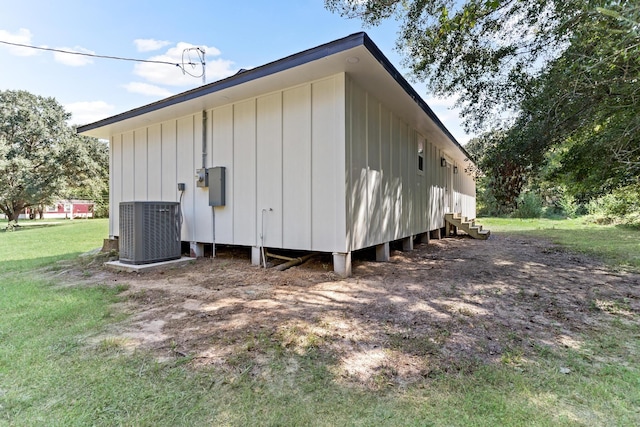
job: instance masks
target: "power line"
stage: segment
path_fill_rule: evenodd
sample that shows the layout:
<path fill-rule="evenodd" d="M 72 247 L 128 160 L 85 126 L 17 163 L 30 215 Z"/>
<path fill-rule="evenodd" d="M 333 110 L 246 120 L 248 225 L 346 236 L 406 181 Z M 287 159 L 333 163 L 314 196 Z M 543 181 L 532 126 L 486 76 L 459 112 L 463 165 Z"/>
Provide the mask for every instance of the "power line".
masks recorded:
<path fill-rule="evenodd" d="M 135 62 L 152 63 L 158 64 L 171 65 L 176 66 L 180 68 L 185 72 L 184 65 L 197 65 L 194 63 L 181 64 L 179 63 L 174 63 L 166 61 L 149 60 L 103 55 L 94 54 L 79 52 L 69 51 L 58 49 L 48 48 L 29 45 L 4 41 L 0 40 L 0 43 L 8 45 L 39 50 L 70 54 L 84 56 L 107 59 L 119 60 Z"/>

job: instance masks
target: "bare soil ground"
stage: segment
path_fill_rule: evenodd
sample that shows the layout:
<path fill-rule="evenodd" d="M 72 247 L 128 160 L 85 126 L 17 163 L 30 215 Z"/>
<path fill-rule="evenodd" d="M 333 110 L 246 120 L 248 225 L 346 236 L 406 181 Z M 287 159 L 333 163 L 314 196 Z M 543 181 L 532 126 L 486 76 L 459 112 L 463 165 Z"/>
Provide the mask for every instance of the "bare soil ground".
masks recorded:
<path fill-rule="evenodd" d="M 392 251 L 389 263 L 376 263 L 368 252 L 354 255 L 353 277 L 344 280 L 333 274 L 330 258 L 322 256 L 283 272 L 251 266 L 248 252 L 232 249 L 220 250 L 216 259 L 199 259 L 184 267 L 149 274 L 115 273 L 95 265 L 65 273 L 67 281 L 127 285 L 124 301 L 117 308 L 133 315 L 126 321 L 95 340 L 117 340 L 127 347 L 150 350 L 161 360 L 186 357 L 194 367 L 213 365 L 234 372 L 249 368 L 252 375 L 261 375 L 276 356 L 291 361 L 291 371 L 298 369 L 295 356 L 313 350 L 327 356 L 338 380 L 373 388 L 381 382 L 402 385 L 446 372 L 466 372 L 482 365 L 526 360 L 542 349 L 579 348 L 586 336 L 610 325 L 612 315 L 625 322 L 637 322 L 640 311 L 640 275 L 610 270 L 592 259 L 566 251 L 543 240 L 497 235 L 484 242 L 461 236 L 417 245 L 412 252 Z"/>

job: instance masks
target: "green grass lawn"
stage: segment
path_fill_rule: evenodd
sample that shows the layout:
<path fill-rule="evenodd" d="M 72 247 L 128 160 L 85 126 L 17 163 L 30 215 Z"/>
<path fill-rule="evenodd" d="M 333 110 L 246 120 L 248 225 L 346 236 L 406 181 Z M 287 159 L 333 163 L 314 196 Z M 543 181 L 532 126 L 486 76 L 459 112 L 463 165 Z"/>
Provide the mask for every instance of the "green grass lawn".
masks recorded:
<path fill-rule="evenodd" d="M 640 334 L 637 323 L 617 322 L 611 328 L 585 337 L 589 347 L 579 350 L 550 351 L 541 347 L 536 361 L 525 366 L 507 361 L 499 366 L 485 366 L 469 374 L 445 373 L 404 389 L 361 390 L 337 384 L 330 369 L 332 361 L 311 348 L 303 354 L 285 353 L 277 342 L 263 344 L 273 352 L 279 352 L 267 376 L 255 378 L 241 373 L 232 377 L 214 367 L 194 369 L 179 361 L 159 362 L 144 352 L 129 353 L 105 340 L 94 346 L 90 342 L 110 325 L 123 319 L 111 308 L 123 289 L 98 283 L 92 286 L 61 287 L 53 275 L 35 271 L 98 247 L 107 235 L 107 220 L 70 221 L 50 227 L 25 227 L 13 233 L 0 232 L 0 425 L 15 426 L 135 425 L 140 426 L 235 425 L 268 425 L 279 426 L 336 425 L 385 426 L 414 425 L 479 426 L 640 425 L 640 369 L 638 365 Z M 556 234 L 531 223 L 530 230 L 498 220 L 483 221 L 494 231 L 541 233 L 549 238 Z M 568 227 L 583 230 L 582 226 L 570 221 L 554 223 L 557 231 Z M 572 375 L 563 374 L 560 368 L 571 369 Z M 606 239 L 613 234 L 607 231 L 599 238 Z M 293 372 L 287 368 L 293 364 L 299 367 Z"/>
<path fill-rule="evenodd" d="M 68 220 L 38 221 L 20 220 L 18 229 L 14 232 L 8 232 L 0 231 L 0 273 L 11 271 L 27 271 L 51 264 L 62 259 L 69 259 L 89 250 L 101 247 L 103 238 L 108 237 L 108 220 L 103 219 L 95 220 Z M 0 223 L 0 230 L 4 230 L 6 226 L 6 220 Z"/>
<path fill-rule="evenodd" d="M 572 250 L 592 255 L 602 260 L 611 266 L 640 271 L 640 230 L 627 227 L 611 225 L 598 225 L 588 221 L 584 218 L 555 220 L 545 219 L 480 218 L 479 223 L 493 232 L 525 235 L 545 238 Z"/>

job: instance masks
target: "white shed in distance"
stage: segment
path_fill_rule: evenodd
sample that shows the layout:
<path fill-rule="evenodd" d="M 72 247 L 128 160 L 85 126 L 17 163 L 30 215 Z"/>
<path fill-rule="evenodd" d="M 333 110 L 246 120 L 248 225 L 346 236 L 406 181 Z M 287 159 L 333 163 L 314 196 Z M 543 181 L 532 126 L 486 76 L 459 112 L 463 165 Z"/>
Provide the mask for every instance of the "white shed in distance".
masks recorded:
<path fill-rule="evenodd" d="M 342 275 L 351 274 L 351 252 L 376 245 L 381 261 L 388 257 L 389 242 L 403 239 L 409 248 L 413 239 L 445 227 L 445 212 L 475 218 L 475 180 L 463 171 L 469 166 L 468 155 L 428 106 L 365 33 L 357 33 L 195 89 L 79 128 L 78 133 L 110 140 L 110 235 L 117 238 L 119 228 L 118 207 L 120 202 L 141 201 L 181 201 L 183 216 L 181 238 L 196 248 L 205 243 L 251 246 L 253 263 L 260 264 L 261 247 L 333 253 L 335 270 Z M 214 167 L 217 178 L 209 177 L 211 189 L 197 175 Z"/>

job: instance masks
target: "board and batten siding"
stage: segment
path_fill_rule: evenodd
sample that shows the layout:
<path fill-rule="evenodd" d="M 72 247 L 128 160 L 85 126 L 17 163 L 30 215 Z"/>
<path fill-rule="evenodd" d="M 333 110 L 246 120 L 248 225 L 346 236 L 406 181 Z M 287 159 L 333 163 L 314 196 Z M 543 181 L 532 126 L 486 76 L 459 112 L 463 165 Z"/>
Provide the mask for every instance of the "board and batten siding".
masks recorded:
<path fill-rule="evenodd" d="M 110 236 L 119 235 L 118 205 L 122 201 L 151 200 L 180 201 L 177 183 L 187 184 L 182 199 L 183 222 L 182 241 L 250 246 L 260 246 L 263 240 L 266 247 L 328 252 L 347 252 L 415 235 L 444 226 L 444 214 L 452 210 L 475 218 L 475 182 L 465 172 L 464 153 L 454 148 L 446 152 L 412 127 L 390 108 L 348 78 L 344 72 L 329 77 L 254 97 L 235 101 L 206 111 L 206 167 L 226 166 L 226 205 L 213 210 L 208 204 L 208 189 L 196 187 L 195 171 L 202 167 L 203 112 L 192 114 L 112 136 L 110 167 Z M 424 169 L 418 171 L 418 149 L 423 148 Z M 439 160 L 447 158 L 448 166 L 442 167 Z"/>
<path fill-rule="evenodd" d="M 463 159 L 463 161 L 457 164 L 458 168 L 456 194 L 458 198 L 457 203 L 457 212 L 461 212 L 463 216 L 471 219 L 476 217 L 476 184 L 471 171 L 467 171 L 469 159 Z"/>
<path fill-rule="evenodd" d="M 425 163 L 424 171 L 418 171 L 418 147 L 420 143 L 426 149 L 427 143 L 425 139 L 377 99 L 349 79 L 347 85 L 347 182 L 347 207 L 348 239 L 350 250 L 356 250 L 418 234 L 428 230 L 428 181 L 427 176 L 429 165 Z"/>
<path fill-rule="evenodd" d="M 410 126 L 399 116 L 387 108 L 383 103 L 351 80 L 347 79 L 346 135 L 347 211 L 347 223 L 349 250 L 356 250 L 400 239 L 444 227 L 444 213 L 454 211 L 469 217 L 475 217 L 475 186 L 471 177 L 463 173 L 464 167 L 460 165 L 464 160 L 463 152 L 455 153 L 458 157 L 452 158 Z M 418 169 L 418 152 L 420 146 L 423 150 L 423 171 Z M 442 167 L 440 161 L 443 156 L 449 161 L 448 167 Z M 459 173 L 453 175 L 453 168 L 457 164 Z"/>
<path fill-rule="evenodd" d="M 206 167 L 226 166 L 226 206 L 215 208 L 215 216 L 208 204 L 208 189 L 196 187 L 195 171 L 202 166 L 202 112 L 112 136 L 111 143 L 110 179 L 112 191 L 110 195 L 111 236 L 119 234 L 118 210 L 119 202 L 152 200 L 177 201 L 181 198 L 176 185 L 182 182 L 187 186 L 182 198 L 183 223 L 181 240 L 210 243 L 214 240 L 213 222 L 215 221 L 215 243 L 259 247 L 262 238 L 266 247 L 332 252 L 346 252 L 345 161 L 345 74 L 341 73 L 324 79 L 224 105 L 207 111 L 207 146 Z"/>

